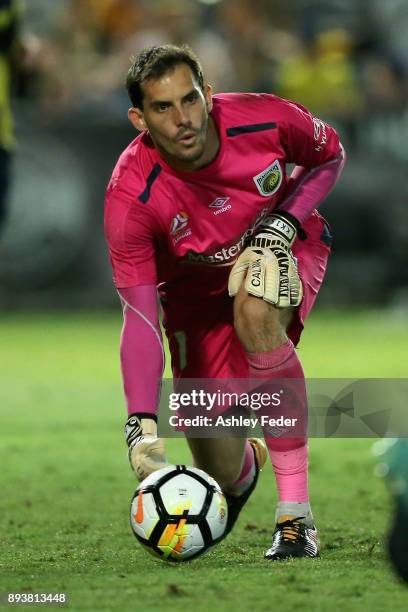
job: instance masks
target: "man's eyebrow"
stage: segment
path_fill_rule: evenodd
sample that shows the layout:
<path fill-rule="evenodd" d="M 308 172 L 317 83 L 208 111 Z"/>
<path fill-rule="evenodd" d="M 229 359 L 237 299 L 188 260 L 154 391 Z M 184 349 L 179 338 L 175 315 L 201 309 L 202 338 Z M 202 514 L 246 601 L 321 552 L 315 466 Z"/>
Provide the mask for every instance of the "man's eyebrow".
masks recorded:
<path fill-rule="evenodd" d="M 184 96 L 183 97 L 182 99 L 184 100 L 189 97 L 193 95 L 198 95 L 197 89 L 195 88 L 194 88 Z"/>
<path fill-rule="evenodd" d="M 149 106 L 152 107 L 156 107 L 162 105 L 171 105 L 172 103 L 171 101 L 167 100 L 154 100 L 150 102 Z M 186 94 L 182 97 L 183 101 L 193 95 L 198 95 L 197 89 L 193 88 Z"/>
<path fill-rule="evenodd" d="M 150 108 L 151 107 L 163 105 L 171 105 L 171 101 L 165 100 L 154 100 L 149 103 Z"/>

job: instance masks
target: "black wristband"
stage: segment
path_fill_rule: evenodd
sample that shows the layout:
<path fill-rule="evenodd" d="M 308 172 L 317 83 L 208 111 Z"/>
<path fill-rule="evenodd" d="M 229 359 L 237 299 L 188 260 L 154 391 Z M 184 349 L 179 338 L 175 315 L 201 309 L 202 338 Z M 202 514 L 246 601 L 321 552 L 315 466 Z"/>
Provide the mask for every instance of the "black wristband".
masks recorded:
<path fill-rule="evenodd" d="M 300 240 L 303 241 L 307 239 L 307 235 L 301 225 L 300 221 L 290 213 L 286 211 L 279 211 L 279 208 L 273 211 L 272 214 L 276 214 L 276 215 L 280 216 L 288 221 L 295 227 L 297 231 L 297 235 Z"/>
<path fill-rule="evenodd" d="M 285 219 L 295 227 L 298 233 L 301 226 L 299 220 L 290 213 L 285 211 L 279 211 L 279 209 L 274 209 L 271 214 L 277 216 L 279 216 Z"/>

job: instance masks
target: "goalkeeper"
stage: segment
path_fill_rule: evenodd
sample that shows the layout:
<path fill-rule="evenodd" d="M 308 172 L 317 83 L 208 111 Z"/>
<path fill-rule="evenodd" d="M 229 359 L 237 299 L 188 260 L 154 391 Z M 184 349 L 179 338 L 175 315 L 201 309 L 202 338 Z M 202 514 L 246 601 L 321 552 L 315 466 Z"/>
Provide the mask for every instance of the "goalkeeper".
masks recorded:
<path fill-rule="evenodd" d="M 327 224 L 316 209 L 336 183 L 345 159 L 336 131 L 300 105 L 269 94 L 212 94 L 197 58 L 187 47 L 164 46 L 145 49 L 132 63 L 126 80 L 131 103 L 128 118 L 140 133 L 119 158 L 106 192 L 105 227 L 114 279 L 123 307 L 124 323 L 121 341 L 121 363 L 129 418 L 125 427 L 131 465 L 140 480 L 166 464 L 164 441 L 157 437 L 157 413 L 164 357 L 158 310 L 158 295 L 164 314 L 163 323 L 168 337 L 174 378 L 253 379 L 261 385 L 281 379 L 295 379 L 301 386 L 297 408 L 300 415 L 306 410 L 303 372 L 295 348 L 323 280 L 330 251 L 330 235 Z M 229 531 L 254 488 L 268 451 L 276 478 L 279 499 L 274 518 L 272 545 L 264 556 L 269 560 L 318 556 L 317 534 L 308 496 L 308 452 L 306 435 L 278 439 L 266 428 L 264 441 L 230 437 L 219 439 L 188 438 L 195 465 L 210 473 L 223 487 L 229 506 Z M 295 164 L 288 177 L 287 164 Z"/>

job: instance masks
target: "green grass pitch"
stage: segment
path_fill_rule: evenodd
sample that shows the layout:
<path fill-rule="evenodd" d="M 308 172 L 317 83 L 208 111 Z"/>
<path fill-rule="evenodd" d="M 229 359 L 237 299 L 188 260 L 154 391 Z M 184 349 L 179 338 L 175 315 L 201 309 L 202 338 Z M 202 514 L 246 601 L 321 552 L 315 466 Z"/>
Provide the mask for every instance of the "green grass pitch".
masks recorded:
<path fill-rule="evenodd" d="M 397 581 L 389 567 L 382 543 L 389 517 L 390 501 L 383 482 L 374 476 L 375 460 L 370 451 L 373 440 L 311 440 L 310 484 L 313 507 L 322 541 L 322 558 L 269 563 L 262 558 L 271 536 L 276 495 L 270 465 L 261 475 L 259 485 L 230 537 L 204 557 L 187 565 L 168 565 L 149 556 L 141 549 L 131 533 L 128 520 L 129 501 L 136 484 L 128 466 L 122 432 L 125 415 L 118 360 L 118 345 L 122 314 L 116 313 L 32 315 L 2 315 L 0 326 L 2 353 L 0 392 L 1 439 L 0 454 L 0 592 L 67 592 L 72 610 L 227 610 L 331 610 L 357 611 L 408 610 L 408 589 Z M 344 313 L 316 312 L 309 322 L 299 350 L 308 377 L 406 377 L 406 348 L 408 341 L 406 322 L 379 312 Z M 167 443 L 171 461 L 190 463 L 185 441 L 172 439 Z"/>

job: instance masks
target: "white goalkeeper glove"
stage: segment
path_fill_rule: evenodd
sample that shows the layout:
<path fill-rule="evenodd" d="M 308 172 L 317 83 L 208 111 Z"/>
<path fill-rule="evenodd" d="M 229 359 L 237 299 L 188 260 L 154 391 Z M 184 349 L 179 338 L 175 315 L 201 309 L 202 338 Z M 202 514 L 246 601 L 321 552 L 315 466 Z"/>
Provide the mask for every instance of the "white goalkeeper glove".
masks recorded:
<path fill-rule="evenodd" d="M 144 415 L 131 415 L 125 425 L 125 437 L 129 449 L 128 455 L 131 466 L 140 482 L 153 472 L 167 466 L 168 462 L 166 457 L 164 440 L 157 437 L 157 425 L 155 419 Z"/>
<path fill-rule="evenodd" d="M 297 235 L 296 220 L 287 213 L 274 213 L 265 219 L 260 227 L 260 231 L 251 240 L 248 246 L 239 257 L 235 263 L 229 276 L 228 289 L 230 296 L 235 296 L 238 292 L 241 285 L 245 279 L 244 287 L 248 294 L 261 298 L 279 308 L 300 305 L 303 295 L 302 284 L 298 274 L 296 260 L 292 254 L 291 249 Z"/>

